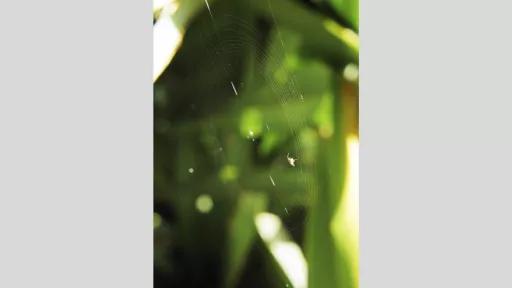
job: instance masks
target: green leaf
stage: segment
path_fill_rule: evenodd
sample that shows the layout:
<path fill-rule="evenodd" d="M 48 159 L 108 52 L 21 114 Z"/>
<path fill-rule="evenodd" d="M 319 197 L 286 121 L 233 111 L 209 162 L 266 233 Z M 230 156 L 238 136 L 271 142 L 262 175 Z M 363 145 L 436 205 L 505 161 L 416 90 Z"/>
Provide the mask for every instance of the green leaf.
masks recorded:
<path fill-rule="evenodd" d="M 253 243 L 256 236 L 256 228 L 253 219 L 257 213 L 264 211 L 267 201 L 265 195 L 261 193 L 245 192 L 240 194 L 235 212 L 229 227 L 228 238 L 228 256 L 226 274 L 226 287 L 234 287 L 242 270 L 249 251 Z"/>
<path fill-rule="evenodd" d="M 332 104 L 333 112 L 330 117 L 334 127 L 334 133 L 332 137 L 322 139 L 319 146 L 319 164 L 317 174 L 319 184 L 317 197 L 310 210 L 309 220 L 307 224 L 306 245 L 307 257 L 309 265 L 309 288 L 322 288 L 326 287 L 339 288 L 358 288 L 358 283 L 354 279 L 355 275 L 352 264 L 352 254 L 347 254 L 338 243 L 339 235 L 334 236 L 332 232 L 332 220 L 336 213 L 342 194 L 345 181 L 346 158 L 345 151 L 346 144 L 345 140 L 346 136 L 344 125 L 344 108 L 341 100 L 343 96 L 338 93 L 332 93 L 329 100 Z M 337 74 L 335 79 L 342 79 Z"/>
<path fill-rule="evenodd" d="M 359 0 L 329 0 L 330 3 L 339 15 L 345 19 L 347 19 L 352 25 L 358 29 L 359 19 L 358 21 L 359 11 Z"/>

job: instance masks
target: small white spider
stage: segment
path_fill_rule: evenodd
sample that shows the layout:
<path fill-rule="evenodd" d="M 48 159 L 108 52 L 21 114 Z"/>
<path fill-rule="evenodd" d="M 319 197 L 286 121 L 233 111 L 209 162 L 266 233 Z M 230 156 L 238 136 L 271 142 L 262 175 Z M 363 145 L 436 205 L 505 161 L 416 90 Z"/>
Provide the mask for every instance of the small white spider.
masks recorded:
<path fill-rule="evenodd" d="M 287 155 L 287 159 L 289 163 L 292 167 L 295 167 L 295 161 L 299 160 L 297 159 L 295 159 L 289 156 L 289 152 Z"/>

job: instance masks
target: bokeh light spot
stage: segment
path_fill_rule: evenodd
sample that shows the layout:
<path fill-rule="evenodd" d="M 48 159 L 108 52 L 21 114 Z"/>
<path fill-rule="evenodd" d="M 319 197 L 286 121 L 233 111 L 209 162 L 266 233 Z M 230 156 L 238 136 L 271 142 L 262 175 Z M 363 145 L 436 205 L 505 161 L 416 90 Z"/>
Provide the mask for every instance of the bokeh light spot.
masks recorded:
<path fill-rule="evenodd" d="M 214 204 L 213 200 L 210 195 L 204 194 L 203 194 L 196 198 L 195 205 L 197 210 L 202 213 L 209 213 L 213 208 Z"/>
<path fill-rule="evenodd" d="M 238 170 L 236 166 L 232 165 L 226 165 L 220 170 L 219 174 L 219 178 L 224 182 L 231 182 L 237 179 L 238 177 Z"/>

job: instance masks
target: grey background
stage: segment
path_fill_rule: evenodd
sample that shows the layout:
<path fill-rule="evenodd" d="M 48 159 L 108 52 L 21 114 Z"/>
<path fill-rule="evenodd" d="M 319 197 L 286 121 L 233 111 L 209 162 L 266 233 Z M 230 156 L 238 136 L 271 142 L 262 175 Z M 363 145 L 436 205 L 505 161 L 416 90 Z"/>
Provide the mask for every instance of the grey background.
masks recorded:
<path fill-rule="evenodd" d="M 511 159 L 512 92 L 510 67 L 512 58 L 510 3 L 506 1 L 471 1 L 437 0 L 431 1 L 361 0 L 360 131 L 361 135 L 360 166 L 361 287 L 512 287 L 510 272 L 511 246 Z"/>
<path fill-rule="evenodd" d="M 0 1 L 0 287 L 152 287 L 152 30 L 151 1 L 92 0 L 84 1 Z"/>
<path fill-rule="evenodd" d="M 52 1 L 0 1 L 0 250 L 0 287 L 152 287 L 152 166 L 151 1 Z M 510 243 L 510 146 L 510 63 L 510 8 L 506 1 L 399 1 L 361 0 L 361 216 L 361 287 L 511 287 L 512 279 L 509 275 Z"/>

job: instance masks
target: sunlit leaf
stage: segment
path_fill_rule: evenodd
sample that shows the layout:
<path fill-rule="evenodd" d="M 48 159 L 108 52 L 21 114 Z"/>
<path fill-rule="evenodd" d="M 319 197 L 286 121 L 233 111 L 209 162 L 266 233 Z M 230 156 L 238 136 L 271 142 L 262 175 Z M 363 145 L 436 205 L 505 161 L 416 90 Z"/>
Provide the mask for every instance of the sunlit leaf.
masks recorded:
<path fill-rule="evenodd" d="M 153 27 L 153 82 L 155 82 L 171 61 L 182 41 L 182 34 L 175 25 L 170 16 L 170 12 L 167 12 L 164 8 L 164 10 Z"/>
<path fill-rule="evenodd" d="M 358 140 L 355 135 L 350 135 L 347 139 L 347 161 L 345 181 L 342 196 L 339 201 L 335 214 L 331 222 L 330 228 L 335 238 L 338 249 L 344 256 L 347 262 L 350 263 L 353 285 L 352 287 L 358 287 L 359 257 L 359 182 L 358 184 L 359 177 L 358 173 L 359 169 L 358 160 L 359 149 Z"/>
<path fill-rule="evenodd" d="M 308 287 L 308 273 L 306 260 L 301 249 L 296 243 L 292 241 L 290 235 L 283 226 L 281 219 L 276 215 L 269 213 L 259 213 L 255 218 L 256 227 L 259 235 L 262 239 L 270 253 L 284 273 L 294 288 L 304 288 Z"/>

